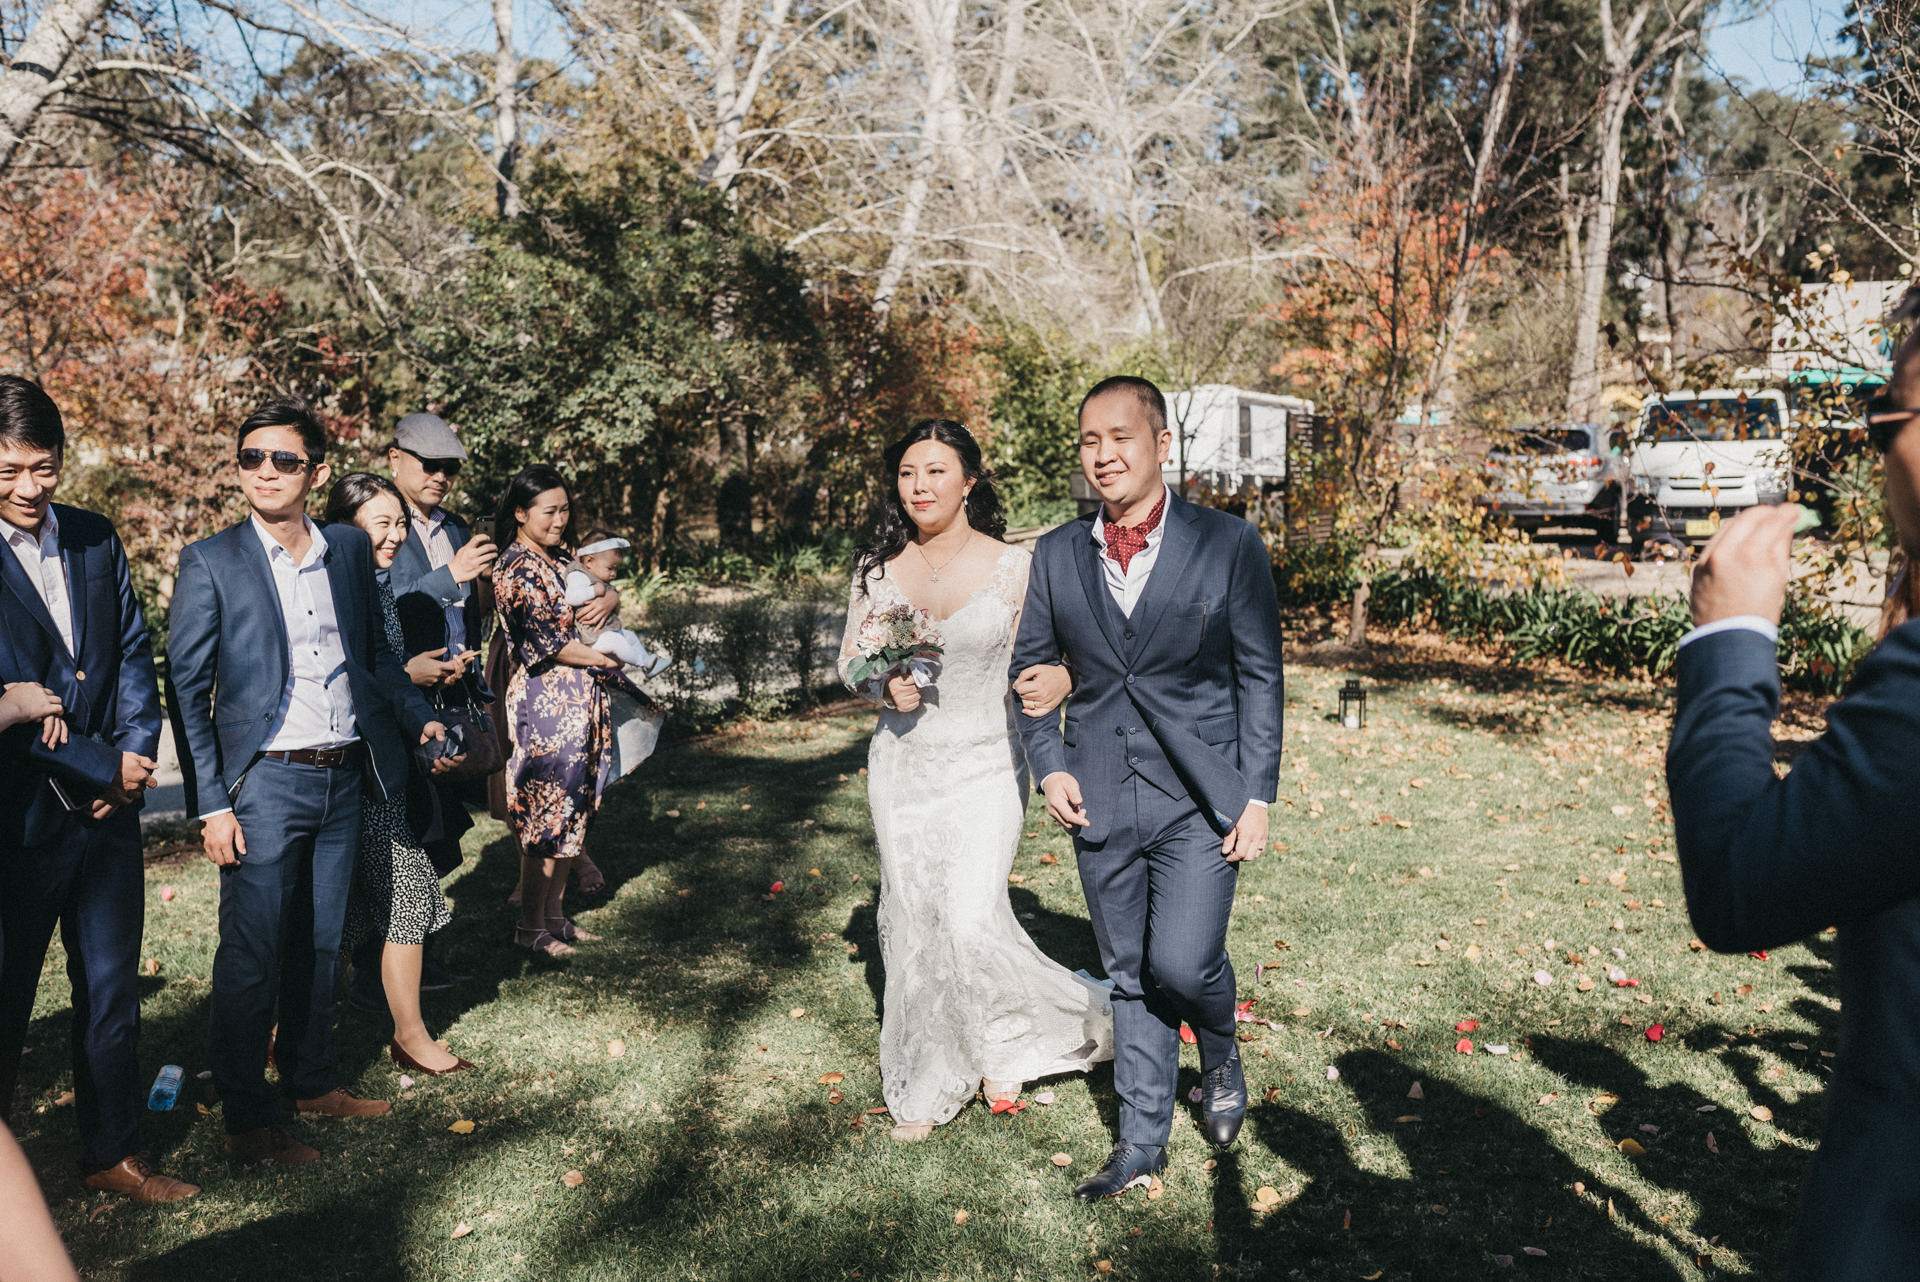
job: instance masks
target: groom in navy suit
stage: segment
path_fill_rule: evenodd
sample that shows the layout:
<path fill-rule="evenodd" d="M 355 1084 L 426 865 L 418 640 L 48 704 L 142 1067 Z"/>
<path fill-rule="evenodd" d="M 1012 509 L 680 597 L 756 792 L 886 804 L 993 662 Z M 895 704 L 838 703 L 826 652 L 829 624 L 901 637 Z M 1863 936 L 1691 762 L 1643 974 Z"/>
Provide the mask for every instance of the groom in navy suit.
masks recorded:
<path fill-rule="evenodd" d="M 110 522 L 101 515 L 53 502 L 64 463 L 65 433 L 60 411 L 36 382 L 14 376 L 0 377 L 0 666 L 9 678 L 37 682 L 58 697 L 65 714 L 67 740 L 52 747 L 22 727 L 3 758 L 9 771 L 8 844 L 19 843 L 0 862 L 0 1120 L 8 1113 L 45 954 L 56 927 L 64 944 L 72 994 L 72 1053 L 82 1172 L 88 1185 L 149 1203 L 193 1196 L 196 1187 L 154 1172 L 137 1153 L 143 1086 L 137 1057 L 138 995 L 136 984 L 144 917 L 144 881 L 138 811 L 152 775 L 160 728 L 160 701 L 147 628 L 131 585 L 126 554 Z"/>
<path fill-rule="evenodd" d="M 1119 1142 L 1101 1169 L 1074 1190 L 1083 1201 L 1121 1193 L 1163 1169 L 1175 1102 L 1182 1021 L 1194 1028 L 1202 1058 L 1205 1129 L 1215 1145 L 1231 1145 L 1246 1114 L 1247 1094 L 1235 1038 L 1235 981 L 1224 942 L 1240 863 L 1264 852 L 1281 755 L 1282 649 L 1271 560 L 1255 528 L 1237 517 L 1186 503 L 1161 480 L 1172 442 L 1163 394 L 1148 380 L 1116 376 L 1093 387 L 1079 408 L 1080 463 L 1103 503 L 1098 511 L 1044 535 L 1037 543 L 1009 676 L 1068 654 L 1079 679 L 1064 716 L 1022 717 L 1020 725 L 1033 777 L 1040 781 L 1052 817 L 1074 834 L 1079 869 L 1104 967 L 1114 984 L 1115 1084 L 1121 1101 Z"/>

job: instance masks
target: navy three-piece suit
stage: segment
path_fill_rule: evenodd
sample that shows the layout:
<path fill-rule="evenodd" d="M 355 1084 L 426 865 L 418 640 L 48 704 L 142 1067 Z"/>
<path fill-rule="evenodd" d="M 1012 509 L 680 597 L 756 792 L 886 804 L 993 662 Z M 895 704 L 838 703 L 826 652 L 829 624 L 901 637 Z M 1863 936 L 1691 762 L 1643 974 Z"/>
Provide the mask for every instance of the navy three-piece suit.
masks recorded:
<path fill-rule="evenodd" d="M 1271 560 L 1254 526 L 1236 517 L 1169 497 L 1157 556 L 1131 616 L 1123 613 L 1110 593 L 1088 515 L 1043 536 L 1037 543 L 1009 675 L 1068 656 L 1078 683 L 1063 716 L 1021 717 L 1020 726 L 1034 782 L 1064 770 L 1080 784 L 1088 825 L 1074 832 L 1078 865 L 1104 967 L 1114 984 L 1115 1084 L 1121 1101 L 1120 1139 L 1141 1145 L 1165 1146 L 1175 1104 L 1181 1022 L 1195 1029 L 1205 1069 L 1225 1062 L 1234 1045 L 1235 982 L 1224 944 L 1238 869 L 1221 854 L 1222 840 L 1251 802 L 1274 800 L 1282 747 L 1282 646 Z"/>
<path fill-rule="evenodd" d="M 147 627 L 131 585 L 125 551 L 108 520 L 90 512 L 55 503 L 53 511 L 71 608 L 75 652 L 70 653 L 38 592 L 11 551 L 0 547 L 0 679 L 38 681 L 62 699 L 70 734 L 68 743 L 51 750 L 39 742 L 37 723 L 9 730 L 0 758 L 9 775 L 10 814 L 0 817 L 0 924 L 4 929 L 4 954 L 0 954 L 0 1114 L 8 1110 L 47 945 L 56 926 L 61 930 L 72 988 L 72 1049 L 83 1174 L 106 1169 L 136 1153 L 142 1082 L 137 1058 L 138 1000 L 136 984 L 144 917 L 144 880 L 136 801 L 98 822 L 85 814 L 89 803 L 118 779 L 124 751 L 152 758 L 158 751 L 161 707 Z M 78 809 L 70 812 L 55 791 L 55 778 Z"/>
<path fill-rule="evenodd" d="M 1783 778 L 1776 777 L 1771 726 L 1781 690 L 1772 639 L 1742 628 L 1700 637 L 1682 647 L 1677 663 L 1678 708 L 1666 764 L 1689 914 L 1700 938 L 1716 951 L 1737 953 L 1780 946 L 1838 925 L 1835 969 L 1841 1000 L 1838 1056 L 1828 1088 L 1824 1128 L 1802 1196 L 1788 1271 L 1793 1278 L 1856 1282 L 1920 1276 L 1920 620 L 1895 629 L 1859 667 L 1842 700 L 1827 710 L 1827 728 Z"/>

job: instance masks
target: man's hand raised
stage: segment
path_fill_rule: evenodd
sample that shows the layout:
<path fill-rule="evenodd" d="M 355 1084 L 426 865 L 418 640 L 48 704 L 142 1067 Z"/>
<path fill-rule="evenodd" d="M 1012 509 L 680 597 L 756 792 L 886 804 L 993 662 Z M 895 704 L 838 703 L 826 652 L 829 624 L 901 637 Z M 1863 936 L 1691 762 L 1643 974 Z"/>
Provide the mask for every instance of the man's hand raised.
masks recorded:
<path fill-rule="evenodd" d="M 454 553 L 447 566 L 457 583 L 467 583 L 489 572 L 499 554 L 498 546 L 486 534 L 476 533 L 470 540 Z"/>
<path fill-rule="evenodd" d="M 1692 615 L 1695 627 L 1739 616 L 1755 616 L 1779 623 L 1791 570 L 1791 548 L 1794 526 L 1803 510 L 1795 504 L 1753 507 L 1725 522 L 1705 547 L 1694 569 L 1691 592 Z"/>

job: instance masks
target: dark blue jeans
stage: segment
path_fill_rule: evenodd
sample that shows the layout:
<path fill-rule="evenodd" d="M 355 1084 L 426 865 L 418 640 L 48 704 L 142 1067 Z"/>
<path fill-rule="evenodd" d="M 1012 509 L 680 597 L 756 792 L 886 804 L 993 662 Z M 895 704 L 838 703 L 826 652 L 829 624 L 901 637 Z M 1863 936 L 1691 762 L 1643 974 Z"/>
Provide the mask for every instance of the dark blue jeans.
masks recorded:
<path fill-rule="evenodd" d="M 1076 844 L 1078 867 L 1103 965 L 1115 986 L 1112 995 L 1115 1030 L 1115 1087 L 1120 1099 L 1119 1138 L 1133 1143 L 1162 1146 L 1168 1142 L 1176 1099 L 1182 1021 L 1196 1032 L 1203 1068 L 1215 1067 L 1232 1053 L 1235 1035 L 1235 978 L 1224 944 L 1237 880 L 1237 866 L 1221 855 L 1222 839 L 1189 798 L 1175 799 L 1135 776 L 1104 806 L 1113 819 L 1105 839 L 1097 845 Z"/>
<path fill-rule="evenodd" d="M 48 945 L 57 925 L 66 951 L 71 993 L 71 1048 L 83 1175 L 110 1168 L 138 1151 L 138 1124 L 143 1085 L 137 1060 L 138 1014 L 137 976 L 144 919 L 143 869 L 137 812 L 121 811 L 97 826 L 70 823 L 60 841 L 25 850 L 0 863 L 0 928 L 4 933 L 4 952 L 0 954 L 0 1101 L 11 1106 L 21 1054 Z"/>
<path fill-rule="evenodd" d="M 275 1056 L 282 1091 L 295 1098 L 316 1098 L 340 1085 L 334 1036 L 335 990 L 350 883 L 358 849 L 363 771 L 358 765 L 324 769 L 263 758 L 249 770 L 233 806 L 247 850 L 238 865 L 222 869 L 219 912 L 220 941 L 214 961 L 210 1004 L 212 1069 L 221 1094 L 228 1133 L 238 1134 L 279 1123 L 281 1110 L 265 1079 L 268 1042 L 278 1016 Z"/>

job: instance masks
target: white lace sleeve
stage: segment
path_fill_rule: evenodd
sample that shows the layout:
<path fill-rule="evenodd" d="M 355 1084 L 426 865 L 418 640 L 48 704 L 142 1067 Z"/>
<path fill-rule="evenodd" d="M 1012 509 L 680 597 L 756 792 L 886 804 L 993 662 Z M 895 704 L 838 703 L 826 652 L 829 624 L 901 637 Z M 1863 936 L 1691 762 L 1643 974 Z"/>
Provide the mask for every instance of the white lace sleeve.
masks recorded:
<path fill-rule="evenodd" d="M 850 588 L 850 600 L 837 669 L 842 682 L 850 689 L 873 703 L 880 704 L 884 698 L 884 685 L 880 679 L 874 678 L 855 684 L 848 680 L 850 667 L 857 656 L 857 639 L 862 625 L 875 607 L 874 587 L 878 576 L 869 575 L 866 584 L 867 591 L 863 592 L 861 582 L 856 578 Z"/>

